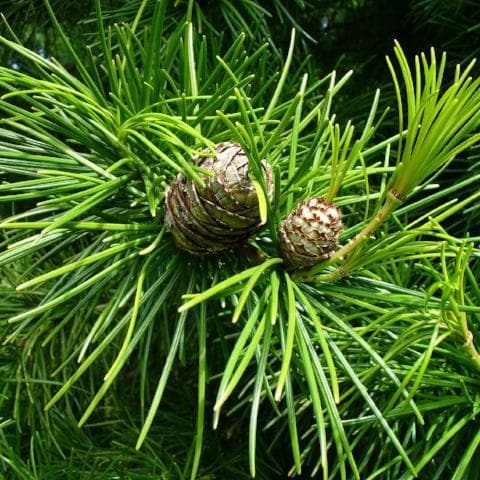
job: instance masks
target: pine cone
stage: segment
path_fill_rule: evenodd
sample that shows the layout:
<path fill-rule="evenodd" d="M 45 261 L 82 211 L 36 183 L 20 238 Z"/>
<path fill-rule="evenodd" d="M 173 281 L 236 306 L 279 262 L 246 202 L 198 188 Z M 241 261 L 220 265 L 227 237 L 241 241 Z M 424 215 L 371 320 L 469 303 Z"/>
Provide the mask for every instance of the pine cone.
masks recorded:
<path fill-rule="evenodd" d="M 279 244 L 282 256 L 292 266 L 296 268 L 311 266 L 323 259 L 329 259 L 337 249 L 339 235 L 343 227 L 341 210 L 334 204 L 326 202 L 322 197 L 315 197 L 300 204 L 282 223 L 280 230 Z"/>
<path fill-rule="evenodd" d="M 217 157 L 198 157 L 194 159 L 195 164 L 213 173 L 213 176 L 201 174 L 206 186 L 202 188 L 179 173 L 166 192 L 166 210 L 165 223 L 170 230 L 178 247 L 196 255 L 218 252 L 243 244 L 261 225 L 257 195 L 254 187 L 248 176 L 248 158 L 240 145 L 231 141 L 216 145 Z M 273 194 L 272 170 L 266 161 L 262 161 L 262 167 L 269 197 Z"/>

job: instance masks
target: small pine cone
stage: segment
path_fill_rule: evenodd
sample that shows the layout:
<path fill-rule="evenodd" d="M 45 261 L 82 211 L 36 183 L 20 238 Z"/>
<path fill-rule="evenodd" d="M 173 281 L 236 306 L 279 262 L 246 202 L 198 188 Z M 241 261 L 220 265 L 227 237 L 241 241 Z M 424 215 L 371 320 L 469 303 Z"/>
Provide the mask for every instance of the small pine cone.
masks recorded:
<path fill-rule="evenodd" d="M 239 143 L 226 142 L 216 145 L 217 157 L 198 157 L 194 159 L 195 164 L 213 173 L 213 176 L 199 174 L 205 183 L 203 188 L 179 174 L 167 190 L 165 195 L 166 207 L 165 223 L 170 230 L 178 247 L 191 253 L 198 255 L 217 252 L 241 245 L 261 226 L 258 201 L 256 191 L 248 176 L 248 158 Z M 261 162 L 269 197 L 273 194 L 272 170 L 266 161 Z"/>
<path fill-rule="evenodd" d="M 314 197 L 300 204 L 281 224 L 280 231 L 279 244 L 282 256 L 291 266 L 296 268 L 312 266 L 321 260 L 330 258 L 337 249 L 339 235 L 343 227 L 341 210 L 334 204 L 326 202 L 322 197 Z"/>

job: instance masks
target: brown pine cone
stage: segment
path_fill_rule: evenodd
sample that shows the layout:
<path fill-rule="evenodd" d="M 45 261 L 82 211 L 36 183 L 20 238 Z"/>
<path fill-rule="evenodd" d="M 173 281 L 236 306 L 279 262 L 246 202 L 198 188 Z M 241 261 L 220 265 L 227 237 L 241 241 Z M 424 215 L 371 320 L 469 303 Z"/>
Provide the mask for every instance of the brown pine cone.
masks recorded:
<path fill-rule="evenodd" d="M 194 159 L 195 164 L 213 173 L 213 177 L 201 173 L 205 185 L 203 189 L 179 173 L 166 192 L 166 210 L 165 223 L 170 230 L 178 247 L 196 255 L 218 252 L 244 244 L 247 240 L 261 225 L 258 202 L 256 191 L 248 175 L 248 159 L 240 144 L 232 142 L 227 142 L 216 145 L 217 157 L 198 157 Z M 269 197 L 273 194 L 272 170 L 266 161 L 261 162 Z"/>
<path fill-rule="evenodd" d="M 339 235 L 343 227 L 341 210 L 334 204 L 326 202 L 322 197 L 314 197 L 300 204 L 282 223 L 280 229 L 279 244 L 282 256 L 292 267 L 296 268 L 312 266 L 322 260 L 330 258 L 336 250 L 338 246 Z"/>

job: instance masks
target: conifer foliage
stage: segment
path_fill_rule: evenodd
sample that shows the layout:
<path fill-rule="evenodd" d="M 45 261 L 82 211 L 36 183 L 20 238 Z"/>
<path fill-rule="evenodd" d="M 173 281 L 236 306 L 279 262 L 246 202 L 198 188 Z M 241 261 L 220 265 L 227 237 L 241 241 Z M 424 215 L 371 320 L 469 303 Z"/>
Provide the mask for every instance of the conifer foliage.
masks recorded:
<path fill-rule="evenodd" d="M 257 1 L 221 2 L 217 12 L 208 2 L 128 1 L 120 11 L 99 0 L 84 19 L 90 33 L 73 41 L 54 4 L 45 0 L 45 11 L 59 43 L 62 59 L 30 49 L 7 21 L 1 41 L 3 51 L 20 60 L 16 66 L 0 65 L 0 473 L 8 478 L 255 478 L 266 479 L 308 475 L 325 479 L 480 478 L 480 436 L 477 418 L 480 411 L 480 263 L 475 219 L 480 173 L 475 157 L 480 141 L 480 82 L 474 63 L 452 66 L 436 47 L 410 57 L 396 41 L 384 64 L 391 78 L 383 90 L 373 90 L 359 123 L 337 121 L 336 108 L 347 114 L 351 71 L 323 73 L 314 56 L 299 63 L 295 57 L 314 41 L 299 24 L 310 7 L 308 2 L 272 0 L 269 12 Z M 270 45 L 261 41 L 273 37 L 271 17 L 296 28 Z M 448 181 L 455 168 L 463 169 L 458 181 Z"/>

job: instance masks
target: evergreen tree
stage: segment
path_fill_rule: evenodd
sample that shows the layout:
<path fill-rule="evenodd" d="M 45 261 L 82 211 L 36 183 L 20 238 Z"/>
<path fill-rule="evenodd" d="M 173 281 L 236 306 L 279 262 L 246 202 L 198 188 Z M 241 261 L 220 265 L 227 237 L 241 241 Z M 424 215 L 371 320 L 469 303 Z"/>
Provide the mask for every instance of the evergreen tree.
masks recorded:
<path fill-rule="evenodd" d="M 9 21 L 0 40 L 7 59 L 0 69 L 0 379 L 0 464 L 5 478 L 273 478 L 309 475 L 326 479 L 479 478 L 479 442 L 480 301 L 477 218 L 479 169 L 480 82 L 473 60 L 455 68 L 436 47 L 410 57 L 396 41 L 382 69 L 390 75 L 386 88 L 366 92 L 349 105 L 352 71 L 326 72 L 314 54 L 322 43 L 310 25 L 332 17 L 327 10 L 310 15 L 312 4 L 300 0 L 260 2 L 128 1 L 121 7 L 98 0 L 83 13 L 82 33 L 73 40 L 58 4 L 46 1 L 39 25 L 55 40 L 48 55 L 27 42 L 35 21 L 24 23 L 15 11 L 2 6 Z M 346 19 L 370 2 L 339 2 Z M 382 72 L 368 86 L 388 81 Z"/>

